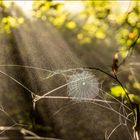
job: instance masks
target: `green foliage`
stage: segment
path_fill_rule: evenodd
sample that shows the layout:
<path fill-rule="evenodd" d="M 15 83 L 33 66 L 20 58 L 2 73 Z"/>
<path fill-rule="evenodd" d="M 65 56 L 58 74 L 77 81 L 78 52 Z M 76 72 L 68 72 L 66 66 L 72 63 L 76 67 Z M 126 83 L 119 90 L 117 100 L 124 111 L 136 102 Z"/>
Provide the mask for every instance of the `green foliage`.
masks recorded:
<path fill-rule="evenodd" d="M 122 97 L 126 96 L 126 92 L 124 90 L 121 86 L 115 86 L 111 87 L 111 95 L 113 95 L 115 97 Z"/>
<path fill-rule="evenodd" d="M 13 28 L 17 28 L 18 27 L 22 24 L 24 23 L 24 17 L 20 16 L 22 17 L 14 16 L 12 16 L 8 13 L 10 13 L 9 9 L 10 11 L 11 2 L 9 2 L 1 0 L 0 3 L 0 17 L 1 15 L 0 22 L 0 33 L 9 33 L 7 34 L 11 33 L 11 29 Z"/>
<path fill-rule="evenodd" d="M 134 39 L 138 36 L 139 32 L 140 24 L 140 9 L 139 2 L 135 1 L 131 2 L 131 7 L 129 11 L 124 13 L 120 11 L 118 7 L 120 6 L 118 2 L 113 1 L 87 1 L 81 2 L 84 6 L 84 8 L 80 12 L 73 15 L 70 14 L 71 11 L 67 11 L 67 9 L 65 9 L 65 2 L 53 1 L 35 1 L 33 7 L 34 5 L 33 15 L 43 20 L 47 20 L 49 21 L 55 26 L 59 28 L 65 28 L 65 30 L 70 30 L 75 33 L 75 37 L 79 43 L 84 44 L 91 43 L 94 38 L 100 40 L 105 39 L 113 35 L 116 39 L 118 42 L 123 48 L 124 49 L 120 48 L 121 55 L 125 58 L 127 51 L 129 45 L 130 47 Z M 136 43 L 140 42 L 140 39 L 138 39 L 139 42 Z M 121 51 L 125 49 L 125 51 Z"/>
<path fill-rule="evenodd" d="M 18 17 L 6 16 L 8 17 L 3 17 L 0 21 L 0 31 L 1 33 L 6 32 L 7 33 L 11 33 L 11 28 L 15 28 L 19 26 L 24 23 L 24 18 L 22 17 Z"/>
<path fill-rule="evenodd" d="M 133 88 L 140 90 L 140 83 L 138 82 L 134 82 L 133 84 Z"/>
<path fill-rule="evenodd" d="M 65 20 L 66 20 L 67 15 L 68 14 L 63 12 L 63 7 L 62 9 L 63 4 L 61 3 L 57 3 L 53 1 L 48 0 L 46 1 L 38 1 L 38 0 L 34 2 L 33 5 L 33 16 L 34 16 L 44 21 L 47 20 L 48 20 L 52 23 L 57 27 L 58 27 L 58 28 L 63 26 Z"/>
<path fill-rule="evenodd" d="M 128 92 L 125 88 L 125 90 L 120 86 L 115 86 L 111 87 L 110 91 L 111 89 L 111 95 L 112 95 L 117 98 L 123 98 L 125 103 L 129 103 L 128 97 L 126 95 L 126 91 L 128 94 Z M 132 103 L 136 104 L 140 104 L 140 96 L 138 95 L 134 95 L 136 94 L 129 93 L 128 95 Z M 137 85 L 138 83 L 133 84 L 138 88 L 139 88 L 139 85 Z"/>
<path fill-rule="evenodd" d="M 140 104 L 140 96 L 132 94 L 129 94 L 129 97 L 132 103 L 139 104 Z"/>

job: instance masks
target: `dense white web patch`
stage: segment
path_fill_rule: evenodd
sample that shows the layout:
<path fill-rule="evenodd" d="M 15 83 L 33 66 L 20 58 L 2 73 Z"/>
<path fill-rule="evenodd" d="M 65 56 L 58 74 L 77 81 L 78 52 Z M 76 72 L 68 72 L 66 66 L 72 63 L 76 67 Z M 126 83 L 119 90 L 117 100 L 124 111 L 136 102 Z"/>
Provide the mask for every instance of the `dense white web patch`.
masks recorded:
<path fill-rule="evenodd" d="M 74 97 L 78 100 L 83 100 L 85 98 L 94 98 L 98 95 L 99 91 L 99 83 L 96 77 L 91 72 L 87 71 L 82 71 L 81 73 L 77 72 L 76 73 L 71 75 L 68 80 L 68 94 L 70 97 Z"/>

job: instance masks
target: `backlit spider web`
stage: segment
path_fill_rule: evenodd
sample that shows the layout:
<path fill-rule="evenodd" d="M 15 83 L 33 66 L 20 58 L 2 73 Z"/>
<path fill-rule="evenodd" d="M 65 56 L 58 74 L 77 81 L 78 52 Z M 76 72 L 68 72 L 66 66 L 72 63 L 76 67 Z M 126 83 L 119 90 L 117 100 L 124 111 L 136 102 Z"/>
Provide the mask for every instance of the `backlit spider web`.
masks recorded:
<path fill-rule="evenodd" d="M 110 139 L 111 136 L 118 128 L 123 126 L 127 128 L 126 130 L 127 130 L 130 136 L 131 137 L 132 137 L 127 126 L 127 120 L 131 121 L 128 119 L 128 115 L 131 115 L 126 113 L 127 112 L 126 109 L 128 108 L 125 108 L 126 106 L 114 97 L 113 97 L 109 94 L 103 90 L 101 89 L 100 89 L 98 80 L 94 74 L 88 69 L 83 69 L 77 70 L 79 69 L 72 71 L 71 69 L 71 75 L 70 73 L 68 74 L 67 72 L 67 75 L 64 71 L 62 72 L 66 77 L 66 75 L 68 76 L 67 83 L 67 90 L 69 97 L 75 97 L 71 99 L 73 99 L 77 101 L 86 101 L 86 102 L 101 106 L 102 107 L 114 112 L 118 114 L 119 119 L 119 123 L 109 134 L 108 131 L 105 135 L 106 139 Z M 124 109 L 122 113 L 119 109 L 118 113 L 113 106 L 106 100 L 105 95 L 107 95 L 109 96 L 118 102 L 119 105 L 120 103 L 120 108 Z M 67 107 L 67 110 L 70 106 L 71 105 L 75 105 L 76 102 L 68 104 L 65 104 L 67 105 L 61 108 L 56 112 L 53 114 L 55 115 L 61 111 L 63 110 L 64 111 Z M 99 104 L 91 100 L 98 96 L 104 101 L 104 104 Z M 99 92 L 100 90 L 102 94 L 100 95 L 99 96 Z M 124 122 L 122 121 L 124 118 Z"/>
<path fill-rule="evenodd" d="M 123 117 L 126 121 L 127 117 L 127 116 L 117 111 L 113 107 L 104 97 L 104 95 L 108 93 L 104 92 L 102 94 L 102 100 L 105 102 L 102 104 L 90 99 L 94 99 L 99 93 L 99 90 L 102 91 L 99 87 L 99 83 L 98 80 L 91 70 L 83 68 L 76 68 L 74 69 L 63 70 L 49 71 L 48 70 L 46 71 L 50 74 L 46 77 L 46 79 L 50 80 L 50 78 L 56 75 L 62 75 L 66 79 L 66 83 L 67 84 L 61 85 L 50 91 L 42 95 L 36 96 L 38 99 L 37 101 L 44 98 L 58 98 L 63 99 L 73 99 L 77 101 L 81 101 L 83 100 L 89 103 L 105 108 L 114 112 L 120 116 L 119 118 Z M 64 116 L 67 109 L 69 110 L 67 114 L 71 113 L 72 108 L 69 106 L 72 104 L 66 104 L 68 105 L 63 104 L 63 107 L 62 107 L 55 112 L 55 110 L 52 110 L 56 113 L 54 113 L 55 117 L 58 113 L 60 114 L 63 112 Z M 58 94 L 60 91 L 57 90 L 61 89 L 62 91 L 61 92 L 66 91 L 64 90 L 65 86 L 67 88 L 67 92 L 69 96 L 68 98 L 67 97 L 66 95 L 61 97 L 61 96 L 58 96 Z M 107 132 L 107 139 L 109 139 L 112 134 L 117 128 L 115 127 L 112 132 L 111 131 L 109 135 Z M 51 93 L 55 92 L 56 91 L 57 91 L 57 96 L 55 97 L 56 96 L 51 96 Z M 83 114 L 83 110 L 86 110 L 83 108 L 79 109 L 81 110 L 81 114 Z M 121 121 L 119 125 L 125 124 L 127 127 L 126 123 L 123 123 Z M 72 102 L 73 105 L 73 103 L 76 104 L 80 102 Z M 35 93 L 33 94 L 37 95 L 37 93 Z M 56 101 L 57 107 L 58 105 Z M 73 98 L 69 98 L 69 97 L 71 97 Z M 88 105 L 87 105 L 88 107 L 90 106 Z M 93 113 L 91 112 L 90 112 L 91 114 Z M 54 105 L 54 100 L 53 103 Z M 119 103 L 118 100 L 117 102 Z M 75 113 L 77 112 L 76 110 Z M 72 119 L 71 122 L 73 121 Z M 69 100 L 71 101 L 73 100 Z M 60 111 L 61 113 L 59 113 Z M 60 103 L 60 100 L 59 101 Z M 122 104 L 121 105 L 122 107 Z M 95 114 L 95 111 L 94 112 Z"/>
<path fill-rule="evenodd" d="M 84 71 L 80 72 L 76 72 L 76 73 L 71 75 L 68 80 L 68 84 L 69 83 L 67 88 L 68 92 L 68 94 L 70 97 L 74 97 L 78 100 L 82 100 L 84 98 L 94 98 L 98 95 L 99 91 L 99 83 L 96 77 L 91 72 L 87 71 Z"/>

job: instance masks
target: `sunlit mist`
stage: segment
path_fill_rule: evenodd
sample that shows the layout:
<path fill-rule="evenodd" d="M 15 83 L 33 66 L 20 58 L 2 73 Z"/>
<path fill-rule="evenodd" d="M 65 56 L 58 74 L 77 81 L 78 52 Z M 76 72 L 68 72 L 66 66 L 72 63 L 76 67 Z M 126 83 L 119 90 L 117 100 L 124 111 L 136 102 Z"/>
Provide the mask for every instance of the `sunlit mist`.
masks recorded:
<path fill-rule="evenodd" d="M 0 140 L 38 140 L 95 140 L 139 140 L 138 136 L 140 131 L 140 122 L 138 117 L 140 116 L 140 32 L 140 2 L 136 1 L 106 0 L 21 0 L 0 0 Z"/>
<path fill-rule="evenodd" d="M 119 0 L 117 1 L 119 5 L 119 10 L 123 13 L 128 11 L 129 9 L 130 11 L 131 5 L 131 0 L 128 0 L 124 1 L 126 0 L 122 1 Z"/>
<path fill-rule="evenodd" d="M 27 15 L 25 16 L 29 16 L 30 18 L 32 11 L 32 5 L 33 1 L 31 0 L 27 1 L 17 0 L 12 1 L 23 10 L 23 12 Z"/>

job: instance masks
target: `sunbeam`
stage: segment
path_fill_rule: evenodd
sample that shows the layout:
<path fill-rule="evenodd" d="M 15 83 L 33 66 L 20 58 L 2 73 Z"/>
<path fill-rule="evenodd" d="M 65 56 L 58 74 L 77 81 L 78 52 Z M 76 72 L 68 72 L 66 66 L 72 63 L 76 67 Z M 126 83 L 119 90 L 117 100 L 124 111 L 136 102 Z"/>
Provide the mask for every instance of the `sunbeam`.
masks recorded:
<path fill-rule="evenodd" d="M 140 58 L 139 52 L 140 37 L 139 32 L 140 24 L 139 15 L 140 11 L 138 2 L 131 3 L 131 1 L 78 1 L 56 0 L 19 0 L 7 1 L 1 0 L 0 3 L 0 119 L 0 139 L 30 139 L 34 139 L 79 140 L 101 140 L 105 139 L 107 140 L 124 139 L 131 140 L 132 136 L 137 134 L 137 129 L 140 123 L 138 118 L 140 114 L 139 111 L 140 98 L 138 93 L 140 88 L 139 62 Z"/>
<path fill-rule="evenodd" d="M 23 11 L 27 17 L 31 17 L 32 13 L 32 7 L 33 1 L 31 0 L 27 1 L 17 0 L 13 0 L 14 3 L 18 6 L 19 6 L 19 8 L 23 10 Z"/>

